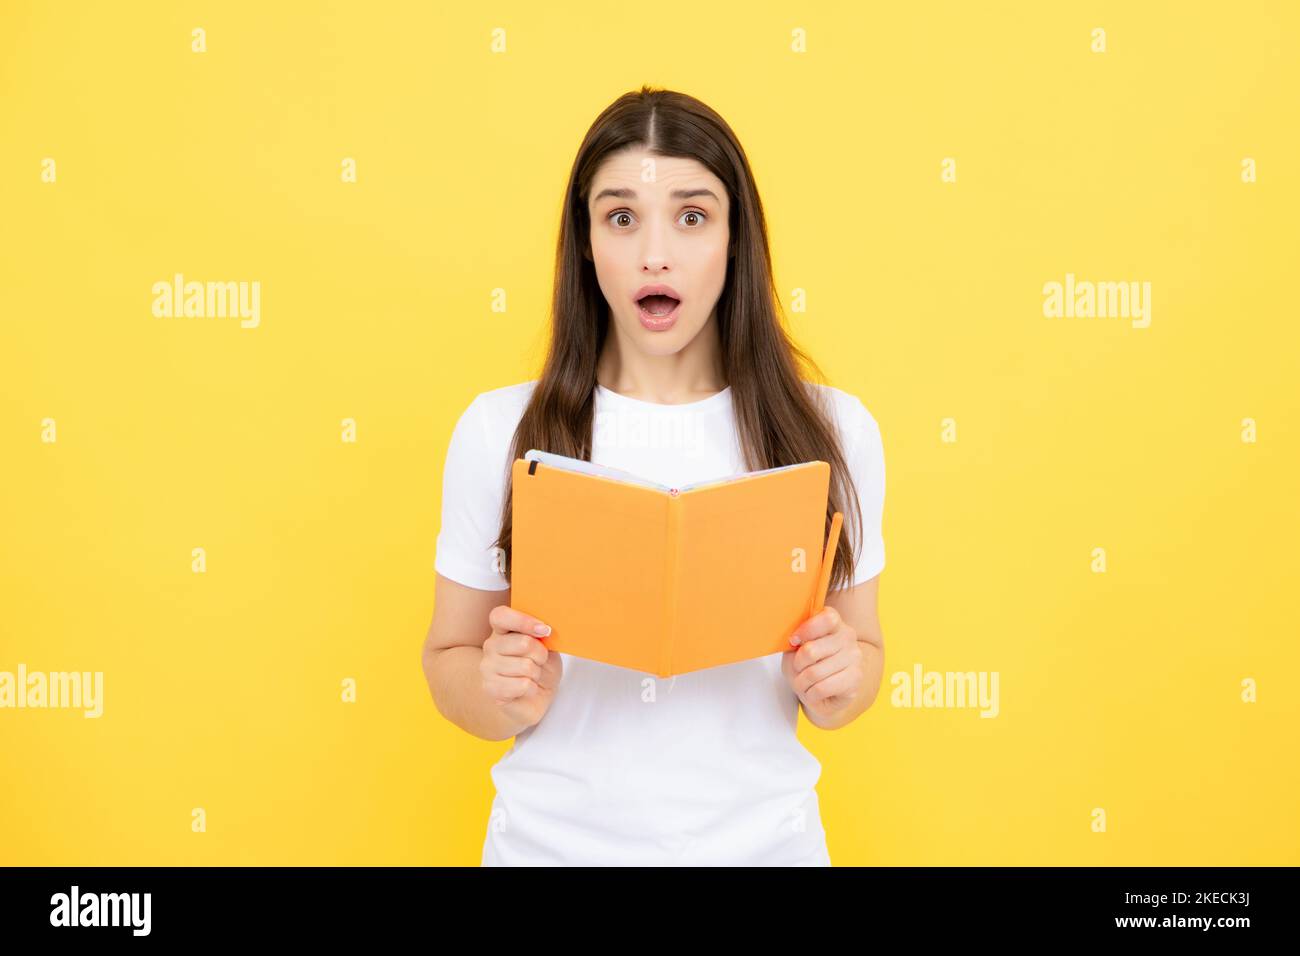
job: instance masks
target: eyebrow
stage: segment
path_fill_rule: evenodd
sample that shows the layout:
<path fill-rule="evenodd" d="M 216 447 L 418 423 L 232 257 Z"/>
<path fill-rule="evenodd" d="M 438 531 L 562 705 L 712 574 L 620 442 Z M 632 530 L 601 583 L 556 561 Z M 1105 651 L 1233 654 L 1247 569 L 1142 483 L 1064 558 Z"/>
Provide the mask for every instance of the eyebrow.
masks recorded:
<path fill-rule="evenodd" d="M 635 190 L 626 187 L 618 188 L 610 188 L 602 189 L 592 200 L 593 204 L 606 196 L 625 199 L 633 199 L 638 198 Z M 685 199 L 700 196 L 708 196 L 721 204 L 716 194 L 708 188 L 697 188 L 685 190 L 674 190 L 668 195 L 673 199 Z"/>

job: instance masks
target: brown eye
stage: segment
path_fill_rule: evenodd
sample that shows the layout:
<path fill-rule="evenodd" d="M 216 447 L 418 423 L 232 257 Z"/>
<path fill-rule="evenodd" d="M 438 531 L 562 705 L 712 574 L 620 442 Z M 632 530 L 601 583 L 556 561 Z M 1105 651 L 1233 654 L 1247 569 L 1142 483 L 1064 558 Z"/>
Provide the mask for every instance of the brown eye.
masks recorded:
<path fill-rule="evenodd" d="M 618 217 L 623 217 L 630 218 L 630 214 L 625 211 L 617 211 L 611 214 L 607 218 L 612 220 Z"/>
<path fill-rule="evenodd" d="M 705 214 L 701 211 L 695 210 L 689 210 L 683 213 L 683 216 L 695 216 L 701 221 L 705 218 Z M 688 225 L 694 225 L 697 223 L 688 223 Z"/>

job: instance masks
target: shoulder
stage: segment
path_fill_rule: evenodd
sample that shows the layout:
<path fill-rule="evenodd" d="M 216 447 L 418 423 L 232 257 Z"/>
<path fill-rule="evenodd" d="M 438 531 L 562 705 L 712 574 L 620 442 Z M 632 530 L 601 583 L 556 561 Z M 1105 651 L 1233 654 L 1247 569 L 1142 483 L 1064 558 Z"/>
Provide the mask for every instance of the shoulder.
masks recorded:
<path fill-rule="evenodd" d="M 508 472 L 510 448 L 520 420 L 537 381 L 529 381 L 501 387 L 478 393 L 460 413 L 454 425 L 447 449 L 444 481 L 458 482 L 460 487 L 472 487 L 478 490 L 492 490 Z"/>
<path fill-rule="evenodd" d="M 496 546 L 511 466 L 509 453 L 516 430 L 536 382 L 523 382 L 478 393 L 459 414 L 450 437 L 443 471 L 442 516 L 435 565 L 438 572 L 452 580 L 476 589 L 498 591 L 511 586 L 498 568 Z"/>
<path fill-rule="evenodd" d="M 530 380 L 485 391 L 477 394 L 462 412 L 456 427 L 460 429 L 472 429 L 475 436 L 493 444 L 510 441 L 535 388 L 538 380 Z"/>
<path fill-rule="evenodd" d="M 845 439 L 852 445 L 857 443 L 864 437 L 879 438 L 879 424 L 867 406 L 857 395 L 829 384 L 815 383 L 804 383 L 809 386 L 816 400 L 825 413 L 829 415 Z"/>

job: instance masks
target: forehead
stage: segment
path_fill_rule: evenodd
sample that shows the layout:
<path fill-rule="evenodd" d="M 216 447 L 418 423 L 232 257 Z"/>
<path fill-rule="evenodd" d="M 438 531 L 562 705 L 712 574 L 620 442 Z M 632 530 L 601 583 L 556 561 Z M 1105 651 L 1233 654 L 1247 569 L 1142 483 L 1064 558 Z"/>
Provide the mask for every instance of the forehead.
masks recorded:
<path fill-rule="evenodd" d="M 705 186 L 712 188 L 722 202 L 726 201 L 725 188 L 719 179 L 701 163 L 693 158 L 656 155 L 639 148 L 632 150 L 622 150 L 607 157 L 598 169 L 593 179 L 590 194 L 594 198 L 600 190 L 607 187 L 626 187 L 635 190 L 639 197 L 666 195 L 669 190 L 689 186 Z M 653 169 L 653 181 L 643 181 L 643 169 Z"/>

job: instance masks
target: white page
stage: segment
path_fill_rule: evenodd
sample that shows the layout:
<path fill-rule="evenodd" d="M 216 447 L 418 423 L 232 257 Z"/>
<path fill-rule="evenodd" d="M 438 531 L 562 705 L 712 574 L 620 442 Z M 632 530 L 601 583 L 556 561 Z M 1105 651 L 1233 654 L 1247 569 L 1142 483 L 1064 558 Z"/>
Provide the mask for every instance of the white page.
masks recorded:
<path fill-rule="evenodd" d="M 736 475 L 694 482 L 681 486 L 680 491 L 692 490 L 708 485 L 733 482 L 776 472 L 797 468 L 806 467 L 815 462 L 804 462 L 781 466 L 777 466 L 752 472 L 748 472 Z"/>
<path fill-rule="evenodd" d="M 644 478 L 628 471 L 534 449 L 530 449 L 525 455 L 525 460 L 533 460 L 570 471 L 599 476 L 649 487 L 668 493 L 687 491 L 710 485 L 737 481 L 788 469 L 804 467 L 815 463 L 807 462 L 769 468 L 751 472 L 694 482 L 675 488 Z"/>
<path fill-rule="evenodd" d="M 536 460 L 555 467 L 575 472 L 594 475 L 650 487 L 669 493 L 672 488 L 641 477 L 631 472 L 578 459 L 533 449 L 525 453 L 525 460 Z"/>

